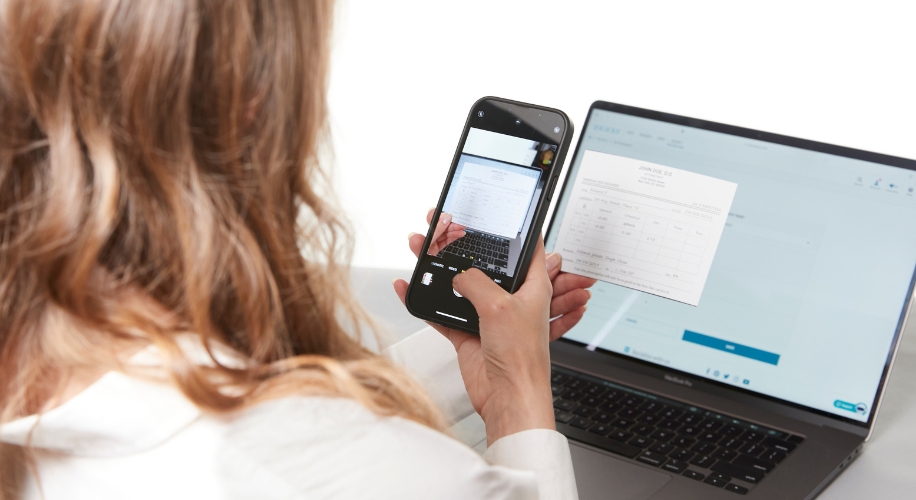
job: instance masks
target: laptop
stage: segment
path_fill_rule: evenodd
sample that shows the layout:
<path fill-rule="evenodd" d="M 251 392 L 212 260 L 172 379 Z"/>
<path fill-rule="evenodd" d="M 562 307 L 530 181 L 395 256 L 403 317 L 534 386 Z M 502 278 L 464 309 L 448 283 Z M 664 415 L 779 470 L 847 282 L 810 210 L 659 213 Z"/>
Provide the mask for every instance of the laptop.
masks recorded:
<path fill-rule="evenodd" d="M 916 161 L 606 102 L 595 102 L 590 109 L 546 235 L 548 252 L 559 243 L 561 225 L 585 152 L 594 151 L 686 170 L 736 183 L 738 187 L 698 306 L 692 306 L 605 282 L 594 285 L 588 309 L 580 323 L 552 346 L 552 385 L 557 429 L 570 439 L 580 499 L 805 499 L 815 497 L 856 458 L 871 434 L 913 297 L 916 264 Z"/>

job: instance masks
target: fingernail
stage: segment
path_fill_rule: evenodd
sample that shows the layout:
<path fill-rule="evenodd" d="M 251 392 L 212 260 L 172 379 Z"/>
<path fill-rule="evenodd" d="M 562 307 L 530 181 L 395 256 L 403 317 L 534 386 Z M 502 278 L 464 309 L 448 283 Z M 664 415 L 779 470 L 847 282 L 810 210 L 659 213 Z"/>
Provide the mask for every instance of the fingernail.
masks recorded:
<path fill-rule="evenodd" d="M 556 269 L 561 265 L 562 261 L 562 257 L 557 253 L 552 253 L 547 256 L 546 263 L 547 261 L 547 267 L 548 271 L 552 271 Z"/>
<path fill-rule="evenodd" d="M 440 221 L 439 219 L 440 224 L 448 224 L 451 222 L 452 218 L 450 214 L 445 213 L 440 216 Z"/>
<path fill-rule="evenodd" d="M 391 283 L 393 287 L 395 285 L 398 280 L 397 278 L 393 279 L 392 279 Z"/>
<path fill-rule="evenodd" d="M 411 238 L 415 235 L 417 235 L 420 233 L 410 232 L 408 236 L 408 239 L 413 239 Z"/>
<path fill-rule="evenodd" d="M 589 290 L 585 290 L 588 294 L 588 299 L 589 301 L 592 297 L 592 292 Z"/>

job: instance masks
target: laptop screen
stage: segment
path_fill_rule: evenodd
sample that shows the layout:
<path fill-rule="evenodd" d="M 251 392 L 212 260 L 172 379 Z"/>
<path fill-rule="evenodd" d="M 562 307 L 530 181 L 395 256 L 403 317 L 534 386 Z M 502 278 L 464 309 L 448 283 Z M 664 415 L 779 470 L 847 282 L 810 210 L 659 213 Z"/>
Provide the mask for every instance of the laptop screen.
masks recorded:
<path fill-rule="evenodd" d="M 564 337 L 593 349 L 606 350 L 860 422 L 868 422 L 911 288 L 916 264 L 916 171 L 796 147 L 595 108 L 588 117 L 547 237 L 547 250 L 551 250 L 558 238 L 570 191 L 586 151 L 595 151 L 670 166 L 737 183 L 737 190 L 701 299 L 696 307 L 603 282 L 592 288 L 593 296 L 583 320 Z"/>

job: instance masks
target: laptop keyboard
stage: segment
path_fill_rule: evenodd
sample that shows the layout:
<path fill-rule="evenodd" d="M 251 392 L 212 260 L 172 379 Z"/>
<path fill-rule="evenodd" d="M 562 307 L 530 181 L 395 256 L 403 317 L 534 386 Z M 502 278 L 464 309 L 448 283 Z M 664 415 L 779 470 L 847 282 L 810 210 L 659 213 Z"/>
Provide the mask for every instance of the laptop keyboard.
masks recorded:
<path fill-rule="evenodd" d="M 509 247 L 510 243 L 508 239 L 479 232 L 466 231 L 466 235 L 450 244 L 440 251 L 437 257 L 451 256 L 471 260 L 471 266 L 497 273 L 507 274 Z"/>
<path fill-rule="evenodd" d="M 759 483 L 803 441 L 802 437 L 767 428 L 712 411 L 630 388 L 555 366 L 552 370 L 552 388 L 557 429 L 566 436 L 639 462 L 740 494 L 745 494 Z"/>

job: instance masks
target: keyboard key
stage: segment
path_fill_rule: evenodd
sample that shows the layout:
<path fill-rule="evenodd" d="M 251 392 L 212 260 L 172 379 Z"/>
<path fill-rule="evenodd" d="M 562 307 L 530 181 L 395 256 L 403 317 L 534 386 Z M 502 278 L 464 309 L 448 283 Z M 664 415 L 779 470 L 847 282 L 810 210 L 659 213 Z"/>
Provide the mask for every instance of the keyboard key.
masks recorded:
<path fill-rule="evenodd" d="M 648 401 L 640 407 L 639 410 L 648 413 L 653 414 L 657 412 L 661 411 L 666 407 L 663 404 L 655 401 Z"/>
<path fill-rule="evenodd" d="M 586 396 L 577 401 L 582 405 L 587 406 L 592 408 L 596 408 L 604 401 L 599 398 L 594 396 Z"/>
<path fill-rule="evenodd" d="M 687 469 L 689 463 L 675 459 L 671 459 L 661 467 L 664 469 L 678 474 Z"/>
<path fill-rule="evenodd" d="M 615 419 L 617 417 L 612 413 L 608 412 L 599 410 L 590 417 L 591 419 L 601 423 L 607 423 Z"/>
<path fill-rule="evenodd" d="M 614 426 L 622 429 L 626 429 L 633 426 L 636 422 L 633 420 L 625 418 L 620 418 L 613 422 Z"/>
<path fill-rule="evenodd" d="M 626 442 L 631 439 L 634 435 L 633 433 L 618 429 L 608 435 L 609 438 L 622 442 Z"/>
<path fill-rule="evenodd" d="M 642 436 L 637 436 L 628 441 L 629 444 L 643 448 L 647 448 L 655 443 L 655 441 L 649 438 Z"/>
<path fill-rule="evenodd" d="M 687 469 L 689 470 L 684 471 L 683 476 L 699 481 L 704 479 L 705 475 L 699 472 L 691 470 Z"/>
<path fill-rule="evenodd" d="M 637 460 L 654 466 L 659 467 L 667 461 L 667 457 L 665 455 L 657 453 L 650 451 L 645 451 L 637 457 Z"/>
<path fill-rule="evenodd" d="M 551 390 L 553 395 L 556 396 L 561 394 L 565 389 L 562 385 L 555 384 L 551 384 Z"/>
<path fill-rule="evenodd" d="M 693 459 L 688 462 L 699 467 L 707 468 L 711 466 L 715 461 L 715 460 L 708 456 L 703 455 L 699 455 Z"/>
<path fill-rule="evenodd" d="M 688 461 L 695 456 L 695 453 L 682 448 L 678 448 L 670 454 L 669 452 L 669 457 L 673 459 L 684 461 Z"/>
<path fill-rule="evenodd" d="M 589 384 L 583 380 L 576 378 L 571 378 L 566 384 L 567 388 L 575 390 L 584 390 L 588 388 Z"/>
<path fill-rule="evenodd" d="M 694 446 L 690 449 L 693 451 L 700 454 L 710 454 L 717 450 L 715 446 L 708 443 L 703 442 L 699 442 Z"/>
<path fill-rule="evenodd" d="M 560 395 L 563 398 L 572 401 L 577 401 L 585 397 L 585 393 L 579 390 L 569 389 L 568 386 L 566 391 Z"/>
<path fill-rule="evenodd" d="M 648 436 L 656 431 L 655 427 L 647 425 L 638 425 L 630 429 L 630 430 L 636 434 L 643 436 Z"/>
<path fill-rule="evenodd" d="M 630 395 L 624 398 L 621 402 L 624 405 L 629 407 L 636 408 L 643 404 L 645 401 L 645 399 L 635 396 Z"/>
<path fill-rule="evenodd" d="M 565 411 L 571 411 L 575 409 L 579 406 L 578 404 L 564 399 L 558 399 L 554 404 L 554 408 L 559 409 Z"/>
<path fill-rule="evenodd" d="M 600 396 L 609 390 L 605 387 L 599 385 L 595 385 L 584 391 L 591 396 L 596 397 Z"/>
<path fill-rule="evenodd" d="M 682 416 L 679 420 L 686 425 L 698 426 L 700 424 L 704 421 L 703 417 L 700 414 L 689 412 Z"/>
<path fill-rule="evenodd" d="M 774 463 L 778 463 L 785 459 L 787 455 L 785 452 L 778 450 L 773 450 L 771 449 L 764 452 L 760 457 L 762 459 Z"/>
<path fill-rule="evenodd" d="M 736 465 L 751 469 L 752 469 L 767 473 L 774 469 L 776 465 L 775 463 L 763 460 L 753 457 L 745 455 L 740 455 L 731 461 Z"/>
<path fill-rule="evenodd" d="M 729 482 L 725 481 L 722 481 L 722 480 L 712 476 L 708 476 L 703 482 L 717 487 L 723 487 Z"/>
<path fill-rule="evenodd" d="M 588 419 L 580 417 L 577 417 L 568 423 L 571 425 L 578 428 L 583 429 L 587 429 L 592 426 L 594 422 Z"/>
<path fill-rule="evenodd" d="M 765 435 L 760 432 L 752 431 L 744 434 L 742 437 L 743 440 L 750 443 L 758 443 L 764 439 Z"/>
<path fill-rule="evenodd" d="M 717 430 L 722 427 L 722 423 L 715 420 L 710 419 L 703 422 L 700 426 L 703 430 L 712 432 Z"/>
<path fill-rule="evenodd" d="M 672 439 L 675 435 L 672 431 L 660 430 L 651 435 L 652 438 L 661 441 L 668 441 Z"/>
<path fill-rule="evenodd" d="M 639 417 L 638 420 L 646 424 L 653 425 L 653 426 L 661 422 L 661 417 L 658 416 L 651 413 L 645 413 Z"/>
<path fill-rule="evenodd" d="M 697 441 L 688 437 L 682 436 L 678 436 L 670 442 L 674 445 L 686 449 L 692 447 Z"/>
<path fill-rule="evenodd" d="M 732 438 L 736 438 L 745 431 L 739 427 L 732 425 L 726 425 L 718 432 L 726 437 Z"/>
<path fill-rule="evenodd" d="M 714 471 L 720 473 L 754 484 L 763 479 L 765 474 L 763 472 L 745 468 L 734 464 L 722 461 L 719 461 L 710 468 Z"/>
<path fill-rule="evenodd" d="M 693 437 L 699 435 L 702 430 L 698 427 L 690 425 L 687 425 L 678 430 L 680 434 Z"/>
<path fill-rule="evenodd" d="M 649 450 L 657 453 L 667 455 L 672 452 L 676 450 L 676 447 L 668 443 L 657 443 L 650 447 Z"/>
<path fill-rule="evenodd" d="M 714 444 L 721 440 L 721 436 L 713 432 L 702 432 L 697 436 L 699 440 L 712 444 Z"/>
<path fill-rule="evenodd" d="M 567 423 L 575 417 L 572 413 L 557 409 L 554 409 L 555 419 L 560 422 Z"/>
<path fill-rule="evenodd" d="M 797 445 L 792 443 L 789 443 L 773 437 L 769 437 L 764 439 L 762 443 L 766 447 L 775 449 L 783 452 L 788 453 L 794 450 Z"/>
<path fill-rule="evenodd" d="M 587 431 L 600 435 L 605 436 L 613 430 L 612 426 L 605 424 L 597 423 L 587 430 Z"/>
<path fill-rule="evenodd" d="M 710 477 L 723 481 L 727 483 L 727 482 L 731 481 L 732 478 L 727 475 L 726 475 L 719 473 L 713 472 L 708 475 L 708 477 Z"/>
<path fill-rule="evenodd" d="M 730 461 L 738 456 L 738 452 L 737 451 L 721 448 L 711 455 L 714 459 Z"/>
<path fill-rule="evenodd" d="M 616 413 L 621 407 L 621 405 L 609 401 L 605 401 L 598 406 L 598 409 L 611 413 Z"/>
<path fill-rule="evenodd" d="M 625 406 L 620 410 L 616 413 L 621 417 L 631 419 L 635 419 L 642 414 L 641 412 L 633 408 Z"/>
<path fill-rule="evenodd" d="M 561 385 L 570 380 L 571 376 L 561 373 L 557 372 L 552 374 L 551 382 L 555 384 Z"/>
<path fill-rule="evenodd" d="M 732 450 L 737 450 L 741 448 L 745 445 L 744 441 L 734 438 L 727 438 L 719 445 Z"/>
<path fill-rule="evenodd" d="M 670 407 L 659 413 L 659 415 L 667 419 L 677 419 L 683 415 L 685 411 Z"/>
<path fill-rule="evenodd" d="M 746 488 L 733 483 L 732 483 L 725 485 L 725 489 L 729 491 L 743 495 L 750 491 Z"/>
<path fill-rule="evenodd" d="M 657 425 L 659 428 L 671 431 L 675 431 L 683 425 L 675 420 L 666 420 Z"/>
<path fill-rule="evenodd" d="M 759 444 L 748 443 L 737 451 L 741 452 L 740 453 L 754 457 L 755 457 L 765 450 L 765 447 Z"/>
<path fill-rule="evenodd" d="M 584 406 L 580 406 L 573 411 L 574 414 L 580 416 L 587 418 L 591 416 L 595 411 L 595 409 Z"/>

